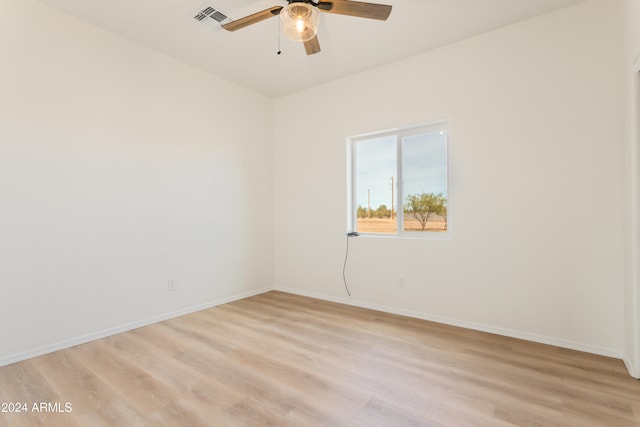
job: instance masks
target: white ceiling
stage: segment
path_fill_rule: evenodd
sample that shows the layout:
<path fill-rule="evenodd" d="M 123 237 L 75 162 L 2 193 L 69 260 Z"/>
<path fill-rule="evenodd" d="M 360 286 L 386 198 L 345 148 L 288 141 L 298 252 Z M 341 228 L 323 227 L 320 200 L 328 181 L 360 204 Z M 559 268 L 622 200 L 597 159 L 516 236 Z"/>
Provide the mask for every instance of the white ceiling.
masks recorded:
<path fill-rule="evenodd" d="M 278 56 L 278 18 L 273 18 L 232 33 L 195 21 L 192 16 L 205 5 L 210 5 L 234 19 L 277 5 L 287 5 L 285 0 L 40 0 L 41 2 L 189 64 L 271 97 L 278 97 L 451 43 L 580 2 L 585 0 L 373 0 L 379 3 L 391 4 L 393 8 L 390 18 L 385 22 L 331 14 L 322 14 L 318 35 L 322 51 L 317 55 L 307 56 L 302 45 L 290 41 L 282 37 L 281 46 L 282 54 Z"/>

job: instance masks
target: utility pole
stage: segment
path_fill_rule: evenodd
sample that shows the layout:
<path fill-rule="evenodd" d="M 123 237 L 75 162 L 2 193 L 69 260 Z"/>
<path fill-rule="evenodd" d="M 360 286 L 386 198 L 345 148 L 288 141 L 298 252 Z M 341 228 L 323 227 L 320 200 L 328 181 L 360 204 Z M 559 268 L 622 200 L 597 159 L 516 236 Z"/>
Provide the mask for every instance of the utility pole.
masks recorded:
<path fill-rule="evenodd" d="M 371 207 L 370 203 L 371 195 L 371 191 L 372 190 L 368 189 L 368 202 L 367 213 L 369 220 L 371 217 Z"/>
<path fill-rule="evenodd" d="M 394 196 L 394 192 L 395 188 L 394 183 L 394 178 L 392 175 L 391 180 L 391 219 L 395 218 L 394 217 L 394 201 L 395 203 Z"/>

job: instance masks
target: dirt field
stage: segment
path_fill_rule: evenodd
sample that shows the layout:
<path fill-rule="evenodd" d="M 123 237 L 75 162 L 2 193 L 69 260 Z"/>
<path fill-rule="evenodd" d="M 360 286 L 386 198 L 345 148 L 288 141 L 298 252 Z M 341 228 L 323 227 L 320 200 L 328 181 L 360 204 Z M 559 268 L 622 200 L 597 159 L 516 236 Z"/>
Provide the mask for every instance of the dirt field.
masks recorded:
<path fill-rule="evenodd" d="M 395 233 L 397 228 L 397 219 L 382 219 L 374 218 L 368 219 L 358 218 L 357 223 L 358 231 L 365 233 Z M 426 231 L 433 232 L 437 232 L 446 231 L 444 220 L 438 219 L 428 221 Z M 421 231 L 421 226 L 419 222 L 412 218 L 406 218 L 404 221 L 404 231 Z"/>

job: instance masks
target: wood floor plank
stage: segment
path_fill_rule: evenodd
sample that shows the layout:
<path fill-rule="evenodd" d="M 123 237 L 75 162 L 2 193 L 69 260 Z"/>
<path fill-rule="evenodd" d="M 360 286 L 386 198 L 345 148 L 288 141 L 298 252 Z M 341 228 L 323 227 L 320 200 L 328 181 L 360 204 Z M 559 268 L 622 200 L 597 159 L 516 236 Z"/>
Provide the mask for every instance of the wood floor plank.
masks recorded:
<path fill-rule="evenodd" d="M 201 405 L 207 406 L 212 409 L 223 409 L 231 406 L 242 400 L 244 396 L 216 380 L 214 376 L 205 377 L 189 366 L 172 357 L 168 357 L 159 349 L 142 340 L 134 339 L 129 334 L 122 334 L 112 337 L 112 348 L 124 357 L 138 360 L 139 368 L 170 390 L 176 399 L 184 400 L 188 398 Z"/>
<path fill-rule="evenodd" d="M 67 349 L 46 355 L 32 360 L 33 365 L 42 375 L 46 375 L 58 395 L 64 395 L 65 401 L 72 403 L 72 410 L 75 410 L 74 418 L 89 414 L 96 425 L 113 425 L 128 420 L 133 424 L 141 424 L 144 419 L 135 408 L 130 405 L 119 396 L 114 389 L 110 388 L 90 369 L 83 366 L 75 357 L 76 352 L 71 349 Z"/>
<path fill-rule="evenodd" d="M 444 427 L 440 423 L 424 418 L 419 414 L 397 407 L 389 402 L 373 396 L 361 409 L 356 415 L 356 419 L 363 420 L 373 425 L 380 426 L 413 427 Z"/>
<path fill-rule="evenodd" d="M 629 377 L 622 361 L 585 353 L 274 291 L 0 368 L 0 401 L 72 402 L 72 413 L 0 414 L 0 426 L 270 426 L 348 426 L 355 427 L 398 426 L 506 426 L 609 427 L 640 426 L 640 382 Z"/>
<path fill-rule="evenodd" d="M 494 417 L 495 411 L 495 405 L 490 402 L 466 396 L 454 390 L 450 390 L 439 394 L 431 403 L 429 407 L 423 414 L 425 418 L 438 422 L 444 425 L 453 425 L 461 427 L 513 427 L 513 424 L 499 420 Z"/>

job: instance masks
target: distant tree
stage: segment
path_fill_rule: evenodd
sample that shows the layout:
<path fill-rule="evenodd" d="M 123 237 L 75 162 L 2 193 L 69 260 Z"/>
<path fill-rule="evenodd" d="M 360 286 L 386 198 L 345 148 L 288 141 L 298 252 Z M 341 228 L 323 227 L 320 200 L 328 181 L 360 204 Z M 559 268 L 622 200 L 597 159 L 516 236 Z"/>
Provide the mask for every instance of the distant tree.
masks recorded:
<path fill-rule="evenodd" d="M 377 218 L 387 218 L 390 216 L 390 212 L 386 206 L 387 205 L 381 205 L 375 210 L 374 215 Z"/>
<path fill-rule="evenodd" d="M 448 226 L 447 217 L 447 208 L 446 204 L 442 207 L 442 211 L 438 214 L 443 218 L 444 222 L 444 226 L 445 230 L 446 230 Z"/>
<path fill-rule="evenodd" d="M 436 215 L 446 215 L 446 199 L 442 193 L 438 194 L 430 193 L 423 193 L 414 195 L 409 194 L 406 199 L 404 208 L 406 213 L 414 217 L 421 225 L 423 231 L 425 230 L 429 219 Z"/>
<path fill-rule="evenodd" d="M 357 211 L 357 217 L 360 218 L 367 218 L 368 216 L 367 209 L 361 206 L 358 206 Z"/>

